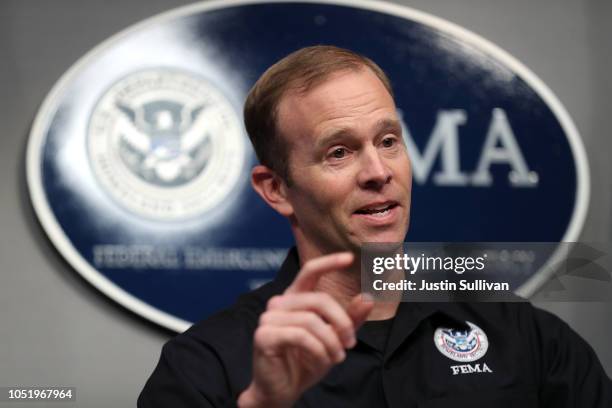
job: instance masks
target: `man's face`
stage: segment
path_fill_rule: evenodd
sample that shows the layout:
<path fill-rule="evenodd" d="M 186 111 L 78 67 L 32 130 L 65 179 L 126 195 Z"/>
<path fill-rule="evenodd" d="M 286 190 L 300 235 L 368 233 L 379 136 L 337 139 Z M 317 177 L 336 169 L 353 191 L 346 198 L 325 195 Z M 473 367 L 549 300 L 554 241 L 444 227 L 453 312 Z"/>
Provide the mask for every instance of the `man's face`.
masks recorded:
<path fill-rule="evenodd" d="M 292 183 L 287 189 L 287 199 L 292 208 L 291 220 L 306 243 L 321 253 L 357 249 L 365 242 L 403 242 L 408 227 L 411 192 L 411 171 L 409 159 L 401 134 L 401 129 L 394 102 L 381 81 L 367 67 L 357 71 L 344 71 L 335 74 L 303 95 L 291 92 L 282 99 L 278 108 L 278 128 L 289 144 L 289 171 Z"/>

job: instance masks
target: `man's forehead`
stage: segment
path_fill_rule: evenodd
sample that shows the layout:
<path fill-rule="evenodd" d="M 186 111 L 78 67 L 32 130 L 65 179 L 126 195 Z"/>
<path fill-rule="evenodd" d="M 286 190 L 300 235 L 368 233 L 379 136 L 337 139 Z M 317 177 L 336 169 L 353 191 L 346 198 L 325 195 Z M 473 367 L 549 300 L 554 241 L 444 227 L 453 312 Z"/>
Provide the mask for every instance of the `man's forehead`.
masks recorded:
<path fill-rule="evenodd" d="M 318 129 L 317 136 L 327 137 L 331 133 L 341 133 L 349 130 L 340 123 L 336 124 L 334 120 L 359 114 L 359 110 L 380 109 L 388 110 L 385 117 L 377 121 L 385 121 L 386 125 L 397 122 L 397 118 L 394 100 L 381 80 L 368 67 L 358 70 L 343 70 L 330 75 L 318 84 L 307 89 L 301 88 L 293 88 L 286 92 L 280 100 L 277 107 L 276 124 L 278 131 L 285 136 L 289 134 L 298 135 Z M 351 111 L 352 107 L 358 108 L 356 112 Z"/>

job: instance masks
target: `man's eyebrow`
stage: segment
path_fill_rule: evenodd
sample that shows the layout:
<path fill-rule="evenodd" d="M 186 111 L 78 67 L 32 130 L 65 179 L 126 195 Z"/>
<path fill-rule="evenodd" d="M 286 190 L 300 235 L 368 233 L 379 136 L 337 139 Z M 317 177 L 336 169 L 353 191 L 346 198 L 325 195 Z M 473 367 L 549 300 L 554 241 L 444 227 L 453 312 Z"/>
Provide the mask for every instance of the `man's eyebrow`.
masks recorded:
<path fill-rule="evenodd" d="M 316 143 L 317 146 L 324 147 L 333 144 L 338 140 L 352 137 L 352 132 L 348 129 L 344 128 L 340 128 L 332 131 L 329 133 L 321 137 Z"/>
<path fill-rule="evenodd" d="M 374 134 L 379 135 L 383 133 L 390 132 L 397 133 L 398 136 L 401 136 L 402 131 L 402 127 L 400 121 L 396 119 L 381 119 L 376 125 L 376 130 Z"/>
<path fill-rule="evenodd" d="M 340 128 L 331 131 L 327 134 L 321 137 L 316 143 L 317 146 L 322 147 L 328 146 L 334 144 L 336 141 L 348 138 L 354 138 L 354 132 L 347 128 Z M 395 133 L 399 136 L 401 136 L 402 128 L 399 120 L 393 119 L 381 119 L 375 124 L 373 132 L 375 136 L 379 136 L 384 133 L 391 132 Z"/>

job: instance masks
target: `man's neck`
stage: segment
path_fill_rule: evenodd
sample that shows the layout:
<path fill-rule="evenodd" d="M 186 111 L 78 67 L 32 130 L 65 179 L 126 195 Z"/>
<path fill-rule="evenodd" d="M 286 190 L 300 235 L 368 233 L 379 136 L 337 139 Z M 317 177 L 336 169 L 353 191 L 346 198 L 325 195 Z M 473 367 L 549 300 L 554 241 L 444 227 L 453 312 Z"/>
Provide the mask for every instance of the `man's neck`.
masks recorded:
<path fill-rule="evenodd" d="M 352 270 L 344 270 L 340 271 L 334 271 L 326 274 L 320 278 L 315 290 L 327 293 L 336 299 L 342 306 L 346 308 L 352 299 L 361 292 L 361 284 L 359 272 Z M 374 307 L 366 320 L 386 320 L 394 317 L 397 311 L 399 305 L 399 301 L 387 301 L 383 302 L 379 301 L 375 301 Z"/>

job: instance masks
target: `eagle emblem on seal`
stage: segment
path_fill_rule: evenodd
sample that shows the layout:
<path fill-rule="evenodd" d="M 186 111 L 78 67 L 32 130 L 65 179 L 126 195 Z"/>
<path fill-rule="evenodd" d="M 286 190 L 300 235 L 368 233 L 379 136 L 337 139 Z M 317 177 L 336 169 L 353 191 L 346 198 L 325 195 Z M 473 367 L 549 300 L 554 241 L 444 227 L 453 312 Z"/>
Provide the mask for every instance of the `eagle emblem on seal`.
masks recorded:
<path fill-rule="evenodd" d="M 140 106 L 133 106 L 117 101 L 116 106 L 123 115 L 119 147 L 119 154 L 122 161 L 132 172 L 147 182 L 162 186 L 175 186 L 187 183 L 203 171 L 211 155 L 212 145 L 210 131 L 206 124 L 212 122 L 206 112 L 206 105 L 200 105 L 191 107 L 172 101 L 159 100 L 146 103 Z"/>

